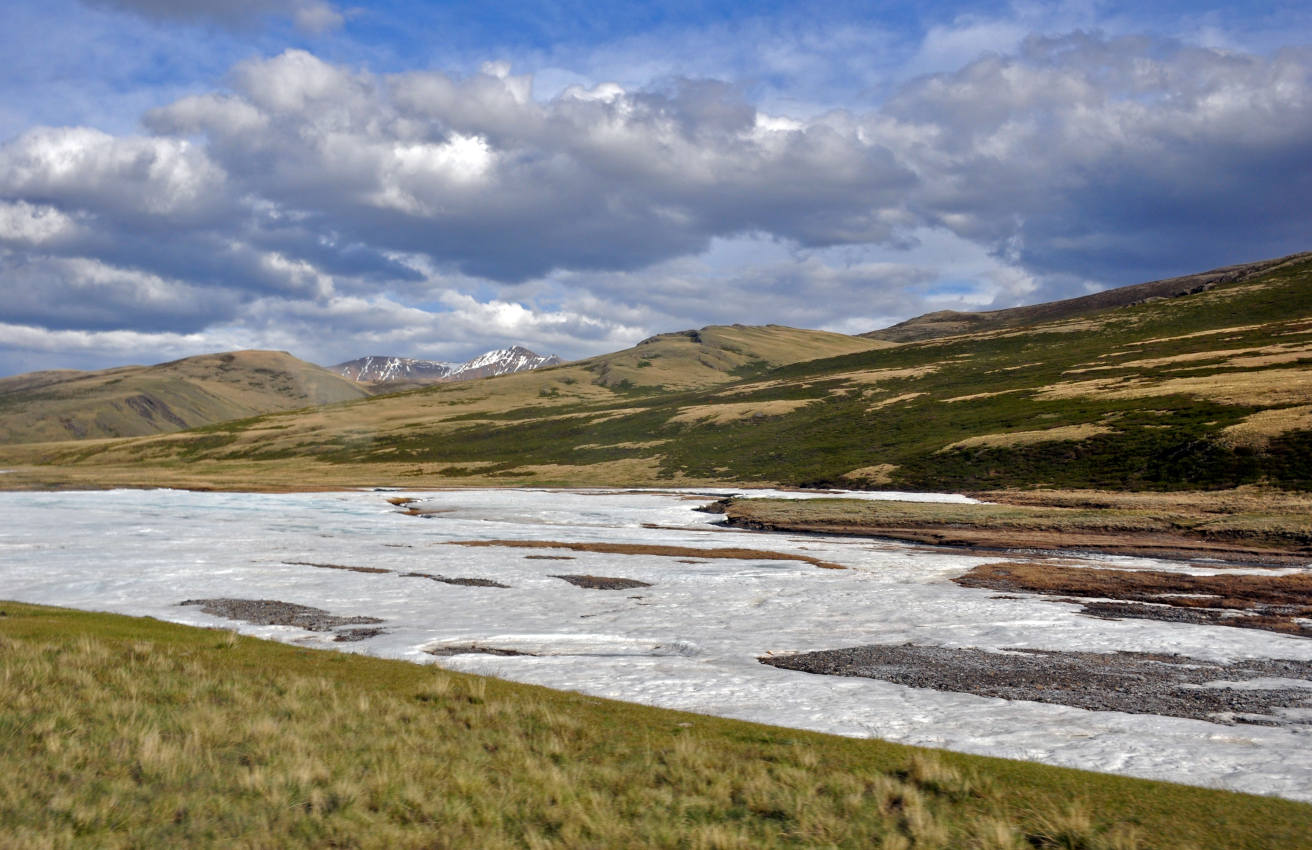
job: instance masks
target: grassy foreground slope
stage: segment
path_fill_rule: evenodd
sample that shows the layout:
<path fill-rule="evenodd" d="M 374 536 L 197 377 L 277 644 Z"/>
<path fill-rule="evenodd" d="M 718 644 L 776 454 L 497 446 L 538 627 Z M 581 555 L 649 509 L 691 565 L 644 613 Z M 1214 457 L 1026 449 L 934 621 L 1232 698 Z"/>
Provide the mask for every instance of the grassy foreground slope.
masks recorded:
<path fill-rule="evenodd" d="M 128 366 L 93 372 L 62 370 L 31 373 L 0 379 L 0 444 L 75 439 L 138 436 L 170 432 L 263 413 L 309 407 L 365 397 L 369 393 L 353 382 L 280 351 L 239 351 L 192 357 L 153 366 Z"/>
<path fill-rule="evenodd" d="M 267 416 L 164 438 L 0 453 L 0 465 L 22 467 L 0 487 L 77 481 L 257 486 L 324 484 L 638 484 L 722 482 L 971 490 L 1040 486 L 1121 490 L 1223 489 L 1249 484 L 1312 490 L 1312 253 L 1259 265 L 1240 275 L 1221 274 L 1194 293 L 1041 322 L 840 353 L 795 345 L 788 360 L 734 352 L 744 341 L 708 342 L 711 332 L 766 335 L 769 329 L 707 329 L 698 337 L 669 334 L 624 352 L 562 368 L 293 414 Z"/>
<path fill-rule="evenodd" d="M 830 736 L 641 707 L 360 656 L 305 649 L 155 621 L 0 602 L 0 647 L 6 660 L 0 682 L 0 848 L 117 847 L 664 847 L 697 848 L 835 847 L 888 848 L 1304 848 L 1312 846 L 1312 806 L 1290 801 Z"/>

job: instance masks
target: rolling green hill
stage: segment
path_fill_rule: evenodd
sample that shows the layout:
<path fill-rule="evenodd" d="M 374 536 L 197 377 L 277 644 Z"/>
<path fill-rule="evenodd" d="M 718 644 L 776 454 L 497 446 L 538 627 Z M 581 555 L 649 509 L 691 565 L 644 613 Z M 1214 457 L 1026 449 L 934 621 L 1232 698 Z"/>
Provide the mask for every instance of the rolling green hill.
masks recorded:
<path fill-rule="evenodd" d="M 158 434 L 263 413 L 301 408 L 363 397 L 368 393 L 350 381 L 279 351 L 240 351 L 192 357 L 153 366 L 128 366 L 93 372 L 66 370 L 38 372 L 0 379 L 0 444 Z"/>
<path fill-rule="evenodd" d="M 1238 282 L 1255 277 L 1270 269 L 1299 259 L 1298 254 L 1287 257 L 1219 268 L 1206 272 L 1106 290 L 1075 298 L 991 311 L 966 312 L 947 310 L 925 314 L 883 329 L 860 334 L 868 338 L 896 342 L 918 341 L 974 332 L 1022 327 L 1063 319 L 1070 319 L 1102 312 L 1114 308 L 1134 305 L 1153 300 L 1175 298 L 1202 292 L 1221 284 Z"/>
<path fill-rule="evenodd" d="M 1045 485 L 1129 490 L 1218 489 L 1250 484 L 1312 490 L 1312 254 L 1217 273 L 1173 298 L 1135 293 L 1128 304 L 1092 311 L 1086 303 L 1061 318 L 859 350 L 825 351 L 802 332 L 768 328 L 713 328 L 655 338 L 625 352 L 539 372 L 430 389 L 303 412 L 271 415 L 163 437 L 80 446 L 50 445 L 0 454 L 7 486 L 65 481 L 279 487 L 356 484 L 661 484 L 725 482 L 919 489 L 981 490 Z M 871 341 L 823 334 L 837 348 Z"/>

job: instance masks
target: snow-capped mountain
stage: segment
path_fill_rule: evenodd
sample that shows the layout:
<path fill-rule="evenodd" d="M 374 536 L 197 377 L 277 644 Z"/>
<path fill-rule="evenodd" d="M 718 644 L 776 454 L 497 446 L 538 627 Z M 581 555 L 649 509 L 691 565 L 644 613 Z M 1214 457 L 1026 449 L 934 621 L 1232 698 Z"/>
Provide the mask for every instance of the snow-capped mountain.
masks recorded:
<path fill-rule="evenodd" d="M 384 356 L 368 356 L 329 367 L 331 371 L 353 380 L 366 383 L 432 383 L 467 380 L 526 371 L 563 362 L 554 355 L 539 355 L 518 345 L 510 348 L 490 351 L 463 363 L 446 362 Z"/>

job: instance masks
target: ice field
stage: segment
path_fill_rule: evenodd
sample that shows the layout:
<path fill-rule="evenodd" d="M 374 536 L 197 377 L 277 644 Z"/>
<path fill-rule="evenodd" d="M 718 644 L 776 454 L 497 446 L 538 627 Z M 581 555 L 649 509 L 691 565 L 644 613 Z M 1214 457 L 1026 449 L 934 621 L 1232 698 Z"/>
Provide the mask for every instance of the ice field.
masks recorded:
<path fill-rule="evenodd" d="M 812 675 L 762 665 L 758 656 L 869 644 L 912 643 L 960 647 L 1180 653 L 1217 662 L 1260 657 L 1312 660 L 1312 641 L 1265 631 L 1140 620 L 1108 621 L 1078 614 L 1079 606 L 959 587 L 949 580 L 974 566 L 1002 559 L 864 539 L 756 533 L 717 528 L 720 517 L 693 509 L 731 491 L 606 491 L 468 490 L 432 492 L 342 492 L 287 495 L 118 490 L 94 492 L 0 492 L 0 598 L 160 618 L 326 648 L 411 660 L 605 697 L 798 728 L 1312 800 L 1312 725 L 1259 726 L 1100 711 L 913 688 L 875 680 Z M 177 603 L 215 597 L 276 600 L 321 608 L 335 615 L 380 617 L 382 634 L 358 642 L 334 643 L 332 633 L 231 621 Z M 527 540 L 711 548 L 741 547 L 822 559 L 848 569 L 822 569 L 804 561 L 707 559 L 692 556 L 451 545 L 470 540 Z M 553 576 L 563 573 L 634 579 L 652 586 L 617 590 L 583 589 Z M 508 588 L 451 585 L 405 572 L 495 580 Z M 1088 562 L 1167 569 L 1198 569 L 1141 559 L 1089 557 Z M 385 499 L 413 495 L 430 516 L 407 516 Z M 472 646 L 523 655 L 464 652 L 434 658 L 428 651 Z M 361 572 L 313 564 L 390 571 Z"/>

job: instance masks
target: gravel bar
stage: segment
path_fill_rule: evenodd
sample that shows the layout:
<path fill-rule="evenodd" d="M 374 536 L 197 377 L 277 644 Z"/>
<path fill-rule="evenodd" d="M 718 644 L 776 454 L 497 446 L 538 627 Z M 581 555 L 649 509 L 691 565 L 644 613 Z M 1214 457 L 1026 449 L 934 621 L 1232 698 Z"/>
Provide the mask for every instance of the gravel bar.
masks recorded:
<path fill-rule="evenodd" d="M 1288 726 L 1312 724 L 1312 707 L 1312 662 L 1282 659 L 1250 660 L 1223 665 L 1181 655 L 1132 652 L 1098 653 L 1011 648 L 1001 651 L 906 644 L 862 646 L 757 659 L 770 666 L 816 674 L 873 678 L 914 687 L 1008 699 L 1047 702 L 1093 710 L 1183 717 L 1217 722 Z M 1262 677 L 1307 681 L 1308 686 L 1268 687 L 1245 686 L 1239 683 Z"/>

